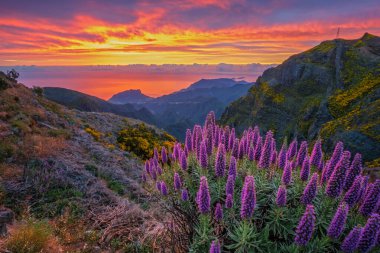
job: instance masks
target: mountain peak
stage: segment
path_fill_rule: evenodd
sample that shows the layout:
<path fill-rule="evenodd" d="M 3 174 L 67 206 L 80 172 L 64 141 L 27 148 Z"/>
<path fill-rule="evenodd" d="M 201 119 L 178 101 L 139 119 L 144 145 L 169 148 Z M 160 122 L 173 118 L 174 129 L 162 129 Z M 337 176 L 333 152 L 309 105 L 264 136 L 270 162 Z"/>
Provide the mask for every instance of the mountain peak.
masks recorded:
<path fill-rule="evenodd" d="M 379 103 L 380 81 L 379 75 L 380 53 L 380 38 L 366 32 L 362 37 L 354 40 L 336 39 L 322 42 L 317 46 L 304 52 L 292 56 L 277 67 L 266 70 L 258 79 L 255 86 L 251 88 L 245 97 L 236 101 L 227 107 L 221 119 L 222 123 L 236 126 L 237 131 L 254 124 L 260 125 L 263 130 L 274 130 L 277 137 L 290 139 L 294 138 L 312 140 L 319 138 L 323 139 L 325 149 L 331 151 L 336 141 L 342 140 L 347 148 L 353 153 L 357 152 L 363 154 L 363 160 L 375 164 L 375 160 L 380 156 L 380 145 L 376 138 L 380 133 L 379 129 L 372 126 L 373 119 L 380 117 Z M 358 143 L 367 143 L 362 146 Z"/>
<path fill-rule="evenodd" d="M 201 79 L 198 81 L 192 84 L 186 89 L 185 90 L 201 89 L 214 88 L 214 87 L 221 88 L 227 88 L 235 86 L 237 84 L 247 84 L 247 82 L 245 81 L 236 81 L 235 79 L 227 78 L 218 78 L 216 79 Z"/>
<path fill-rule="evenodd" d="M 140 89 L 129 89 L 116 94 L 111 97 L 108 101 L 111 103 L 118 104 L 135 103 L 139 103 L 146 102 L 152 99 L 151 97 L 144 95 Z"/>

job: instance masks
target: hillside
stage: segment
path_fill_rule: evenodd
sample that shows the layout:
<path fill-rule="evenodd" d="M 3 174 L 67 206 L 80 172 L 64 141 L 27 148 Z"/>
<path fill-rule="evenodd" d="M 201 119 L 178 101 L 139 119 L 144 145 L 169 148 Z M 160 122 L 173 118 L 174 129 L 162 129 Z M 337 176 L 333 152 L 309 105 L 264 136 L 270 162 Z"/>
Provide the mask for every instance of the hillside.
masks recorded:
<path fill-rule="evenodd" d="M 154 98 L 142 94 L 141 90 L 137 89 L 138 90 L 128 90 L 115 94 L 107 101 L 114 104 L 122 104 L 141 103 L 146 102 L 151 100 Z"/>
<path fill-rule="evenodd" d="M 347 40 L 339 39 L 323 42 L 319 45 L 305 52 L 292 56 L 277 67 L 266 70 L 256 83 L 243 98 L 239 99 L 226 108 L 221 118 L 221 123 L 235 126 L 240 133 L 244 128 L 257 124 L 265 130 L 273 129 L 279 139 L 286 137 L 290 140 L 295 137 L 302 139 L 314 140 L 319 136 L 324 139 L 325 149 L 331 151 L 333 143 L 341 139 L 352 152 L 359 152 L 363 154 L 363 158 L 372 166 L 379 166 L 380 148 L 380 99 L 380 38 L 370 34 L 364 34 L 361 38 L 354 40 Z"/>
<path fill-rule="evenodd" d="M 253 84 L 243 81 L 237 81 L 233 79 L 223 78 L 219 79 L 202 79 L 192 84 L 188 87 L 179 91 L 143 102 L 133 103 L 138 108 L 146 108 L 151 111 L 157 120 L 157 125 L 161 127 L 175 136 L 180 139 L 184 139 L 184 133 L 186 128 L 190 128 L 195 124 L 201 123 L 209 111 L 214 110 L 218 118 L 227 105 L 233 101 L 244 95 Z"/>
<path fill-rule="evenodd" d="M 143 108 L 137 109 L 131 104 L 113 104 L 99 98 L 92 96 L 76 91 L 64 88 L 50 87 L 43 87 L 43 93 L 45 97 L 51 100 L 66 106 L 70 108 L 74 108 L 82 111 L 95 112 L 110 112 L 115 114 L 132 118 L 139 119 L 148 123 L 155 124 L 156 122 L 153 115 L 147 110 Z"/>
<path fill-rule="evenodd" d="M 115 115 L 111 113 L 89 112 L 68 109 L 44 98 L 39 88 L 31 89 L 8 78 L 0 71 L 0 210 L 12 210 L 16 216 L 16 222 L 8 227 L 13 236 L 28 231 L 26 236 L 31 236 L 42 227 L 47 227 L 44 233 L 48 233 L 49 252 L 101 252 L 109 252 L 123 247 L 127 252 L 129 247 L 136 249 L 136 242 L 142 247 L 150 247 L 148 241 L 158 236 L 165 215 L 155 215 L 159 210 L 153 207 L 155 202 L 146 200 L 148 196 L 140 184 L 140 173 L 144 170 L 139 156 L 148 149 L 147 155 L 152 156 L 153 146 L 172 145 L 174 139 L 165 133 L 140 121 Z M 128 138 L 137 138 L 144 146 L 129 146 Z M 0 250 L 5 252 L 7 240 L 0 239 Z M 123 245 L 114 244 L 119 240 L 123 240 Z M 143 235 L 147 243 L 141 246 Z M 139 204 L 144 203 L 144 211 Z M 120 228 L 119 224 L 129 224 Z M 125 131 L 132 134 L 125 136 Z"/>

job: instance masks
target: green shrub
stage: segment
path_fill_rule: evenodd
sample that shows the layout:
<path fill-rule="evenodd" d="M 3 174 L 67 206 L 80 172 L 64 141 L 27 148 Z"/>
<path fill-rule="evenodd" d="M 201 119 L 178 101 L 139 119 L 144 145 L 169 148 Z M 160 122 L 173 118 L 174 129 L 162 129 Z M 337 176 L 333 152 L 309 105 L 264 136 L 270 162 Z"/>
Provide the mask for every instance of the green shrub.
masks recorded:
<path fill-rule="evenodd" d="M 51 230 L 49 226 L 46 222 L 40 221 L 29 221 L 20 227 L 7 239 L 6 243 L 6 247 L 9 251 L 17 253 L 37 253 L 42 251 L 46 247 L 51 236 Z"/>
<path fill-rule="evenodd" d="M 118 135 L 117 140 L 121 148 L 126 151 L 130 152 L 143 159 L 147 159 L 153 155 L 153 151 L 155 147 L 164 146 L 168 148 L 173 146 L 174 141 L 175 143 L 175 138 L 165 132 L 161 134 L 158 133 L 152 128 L 147 127 L 144 123 L 134 126 L 128 126 L 124 129 L 120 131 Z"/>

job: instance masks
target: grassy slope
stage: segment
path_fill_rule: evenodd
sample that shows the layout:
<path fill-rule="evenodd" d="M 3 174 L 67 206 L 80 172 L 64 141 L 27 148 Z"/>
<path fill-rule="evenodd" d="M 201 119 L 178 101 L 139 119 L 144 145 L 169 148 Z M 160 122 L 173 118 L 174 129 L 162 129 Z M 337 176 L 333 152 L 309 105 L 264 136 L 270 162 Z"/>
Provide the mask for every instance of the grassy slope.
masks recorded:
<path fill-rule="evenodd" d="M 11 208 L 16 214 L 18 221 L 14 227 L 25 228 L 25 216 L 34 219 L 49 219 L 53 236 L 58 238 L 62 247 L 74 251 L 83 250 L 84 245 L 90 252 L 92 247 L 128 247 L 143 234 L 149 237 L 149 229 L 155 229 L 160 223 L 149 213 L 141 209 L 140 204 L 146 202 L 146 196 L 139 183 L 143 163 L 134 155 L 127 153 L 119 148 L 116 135 L 123 129 L 128 127 L 133 129 L 140 125 L 140 121 L 126 118 L 108 113 L 92 113 L 69 110 L 36 94 L 30 89 L 9 80 L 0 72 L 1 89 L 0 94 L 0 184 L 0 206 Z M 119 222 L 126 222 L 127 226 L 121 231 L 110 227 Z M 150 134 L 161 136 L 164 132 L 147 125 Z M 111 246 L 111 238 L 116 245 Z M 150 206 L 144 203 L 144 208 Z M 119 241 L 124 243 L 119 245 Z"/>
<path fill-rule="evenodd" d="M 251 125 L 257 124 L 265 130 L 272 129 L 276 132 L 276 136 L 292 138 L 296 135 L 298 138 L 313 140 L 319 136 L 324 139 L 324 147 L 329 151 L 337 140 L 342 139 L 345 143 L 347 148 L 353 152 L 362 152 L 369 166 L 379 166 L 380 149 L 379 138 L 379 124 L 380 112 L 379 107 L 380 43 L 379 38 L 371 35 L 365 35 L 361 39 L 350 41 L 341 40 L 327 41 L 310 50 L 292 57 L 276 68 L 265 71 L 262 77 L 258 78 L 257 85 L 250 90 L 246 96 L 232 103 L 223 114 L 221 122 L 235 126 L 239 130 Z"/>

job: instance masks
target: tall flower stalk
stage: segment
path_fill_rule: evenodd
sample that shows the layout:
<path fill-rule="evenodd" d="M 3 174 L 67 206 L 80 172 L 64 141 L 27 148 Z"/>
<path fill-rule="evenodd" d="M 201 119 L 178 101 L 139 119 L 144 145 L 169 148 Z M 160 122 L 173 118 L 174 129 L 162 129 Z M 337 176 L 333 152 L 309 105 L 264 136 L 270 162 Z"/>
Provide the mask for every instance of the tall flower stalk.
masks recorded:
<path fill-rule="evenodd" d="M 310 241 L 314 232 L 315 227 L 316 217 L 314 207 L 313 205 L 307 205 L 306 209 L 301 219 L 300 220 L 296 230 L 296 235 L 294 240 L 297 245 L 304 246 Z"/>

